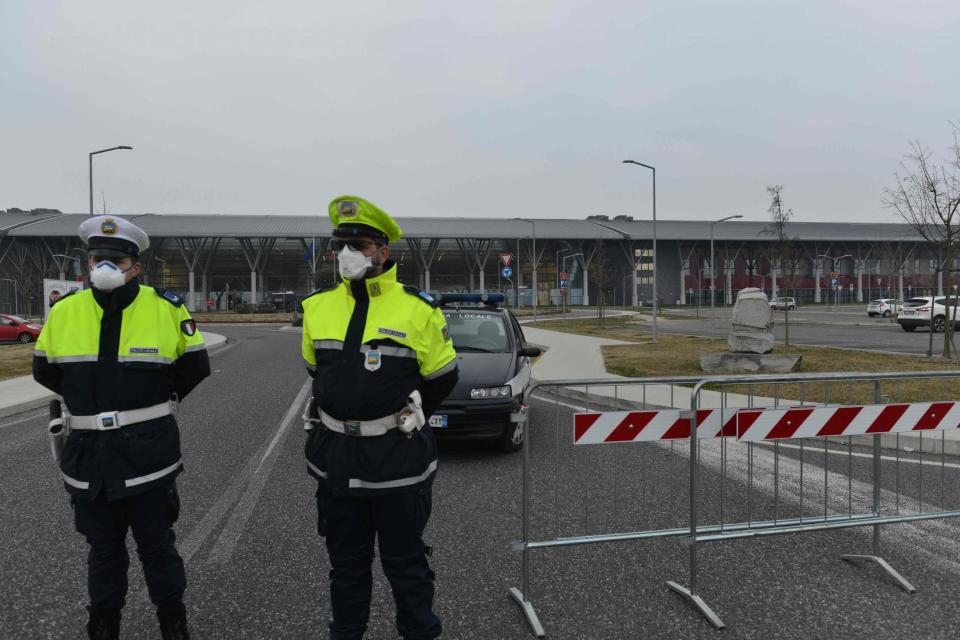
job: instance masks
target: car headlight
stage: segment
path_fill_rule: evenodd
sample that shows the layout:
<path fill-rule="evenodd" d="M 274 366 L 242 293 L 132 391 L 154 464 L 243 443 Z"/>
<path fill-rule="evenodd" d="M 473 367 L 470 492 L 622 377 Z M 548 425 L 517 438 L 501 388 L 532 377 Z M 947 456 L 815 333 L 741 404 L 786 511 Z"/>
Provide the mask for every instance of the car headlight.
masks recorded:
<path fill-rule="evenodd" d="M 474 388 L 470 390 L 470 399 L 499 398 L 506 398 L 512 395 L 511 386 L 499 386 L 501 387 L 483 388 Z"/>

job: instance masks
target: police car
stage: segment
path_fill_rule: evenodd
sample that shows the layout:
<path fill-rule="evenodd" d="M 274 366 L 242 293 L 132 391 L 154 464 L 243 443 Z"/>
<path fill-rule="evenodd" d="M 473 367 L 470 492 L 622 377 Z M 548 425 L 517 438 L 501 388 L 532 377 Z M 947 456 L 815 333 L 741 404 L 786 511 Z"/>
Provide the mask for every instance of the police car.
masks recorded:
<path fill-rule="evenodd" d="M 493 439 L 504 452 L 519 451 L 524 439 L 524 423 L 518 420 L 523 392 L 530 382 L 532 361 L 541 354 L 541 350 L 526 344 L 520 325 L 509 311 L 500 307 L 503 301 L 503 294 L 439 294 L 438 299 L 458 358 L 459 378 L 457 386 L 429 420 L 437 435 L 443 438 L 476 438 Z"/>

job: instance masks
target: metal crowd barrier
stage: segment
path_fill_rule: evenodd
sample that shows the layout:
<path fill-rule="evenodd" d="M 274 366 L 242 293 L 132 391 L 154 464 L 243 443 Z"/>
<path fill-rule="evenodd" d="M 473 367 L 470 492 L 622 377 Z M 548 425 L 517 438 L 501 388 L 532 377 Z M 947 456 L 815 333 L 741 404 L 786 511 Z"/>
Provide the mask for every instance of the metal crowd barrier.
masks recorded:
<path fill-rule="evenodd" d="M 873 526 L 872 553 L 840 555 L 847 562 L 867 561 L 876 564 L 900 587 L 911 594 L 917 590 L 880 555 L 880 535 L 882 525 L 960 517 L 960 511 L 946 509 L 946 431 L 960 429 L 960 403 L 958 391 L 947 391 L 946 383 L 960 378 L 960 371 L 893 373 L 841 373 L 540 381 L 531 386 L 525 396 L 531 420 L 546 412 L 541 405 L 552 401 L 554 406 L 553 475 L 533 472 L 534 460 L 542 466 L 550 461 L 550 450 L 534 459 L 534 427 L 531 421 L 522 454 L 521 539 L 511 545 L 521 558 L 520 586 L 509 589 L 536 636 L 546 635 L 531 599 L 531 551 L 546 548 L 677 537 L 689 550 L 688 587 L 672 580 L 666 585 L 694 605 L 718 630 L 726 626 L 698 592 L 698 548 L 702 543 L 868 526 Z M 588 487 L 582 502 L 583 518 L 574 517 L 572 507 L 565 503 L 560 472 L 578 467 L 567 462 L 578 454 L 594 457 L 592 469 L 611 468 L 636 481 L 626 498 L 640 503 L 620 509 L 623 496 L 591 495 Z M 686 509 L 677 508 L 675 521 L 645 513 L 645 498 L 650 488 L 679 497 L 673 478 L 649 479 L 644 474 L 651 448 L 664 452 L 673 465 L 687 455 Z M 924 502 L 924 455 L 936 450 L 936 432 L 940 432 L 939 504 Z M 902 466 L 919 463 L 919 494 L 915 500 L 901 493 Z M 863 505 L 858 505 L 853 466 L 863 460 L 870 461 L 870 485 L 860 482 Z M 900 435 L 906 433 L 920 434 L 917 456 L 901 453 Z M 808 472 L 808 458 L 822 453 L 822 475 Z M 710 461 L 713 482 L 707 487 L 700 477 L 705 459 Z M 558 419 L 561 405 L 574 410 L 573 423 Z M 607 520 L 602 531 L 591 530 L 590 515 Z M 772 506 L 758 477 L 772 481 Z M 846 467 L 838 471 L 829 456 L 845 457 Z M 883 462 L 894 471 L 883 488 Z M 882 456 L 882 437 L 896 451 Z M 601 503 L 612 499 L 613 509 L 604 514 Z M 732 479 L 731 464 L 746 478 Z M 869 446 L 868 453 L 854 452 L 862 442 Z M 793 399 L 782 400 L 783 390 L 792 391 Z M 621 445 L 610 447 L 580 447 L 593 444 Z M 602 463 L 599 451 L 612 452 Z M 902 391 L 901 384 L 912 384 L 911 391 Z M 911 402 L 900 402 L 909 393 Z"/>

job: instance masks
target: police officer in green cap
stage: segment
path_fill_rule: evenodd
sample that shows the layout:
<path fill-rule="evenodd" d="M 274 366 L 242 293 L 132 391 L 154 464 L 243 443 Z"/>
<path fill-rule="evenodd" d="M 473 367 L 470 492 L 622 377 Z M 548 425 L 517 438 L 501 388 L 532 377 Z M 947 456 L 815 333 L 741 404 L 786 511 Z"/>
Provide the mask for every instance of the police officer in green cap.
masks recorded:
<path fill-rule="evenodd" d="M 371 568 L 376 540 L 384 572 L 390 583 L 397 609 L 396 626 L 404 640 L 431 640 L 440 636 L 442 623 L 433 611 L 434 577 L 426 559 L 430 552 L 422 537 L 430 513 L 432 484 L 437 468 L 436 444 L 428 419 L 458 382 L 457 360 L 443 315 L 429 294 L 397 282 L 397 265 L 389 259 L 389 244 L 402 238 L 402 230 L 389 215 L 365 199 L 345 195 L 330 202 L 329 211 L 342 283 L 315 292 L 304 299 L 302 355 L 313 381 L 313 398 L 309 414 L 306 453 L 308 471 L 317 481 L 318 533 L 325 538 L 331 566 L 330 583 L 332 614 L 329 637 L 333 640 L 361 639 L 367 627 L 372 586 Z"/>

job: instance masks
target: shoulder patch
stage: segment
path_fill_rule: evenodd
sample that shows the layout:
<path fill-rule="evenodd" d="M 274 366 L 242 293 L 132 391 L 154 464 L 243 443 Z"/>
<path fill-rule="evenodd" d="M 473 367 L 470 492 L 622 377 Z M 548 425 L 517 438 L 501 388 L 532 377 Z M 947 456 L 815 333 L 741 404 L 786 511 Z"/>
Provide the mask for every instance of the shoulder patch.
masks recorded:
<path fill-rule="evenodd" d="M 174 293 L 164 288 L 160 287 L 156 287 L 155 290 L 156 294 L 162 298 L 176 307 L 182 306 L 183 300 L 178 296 Z"/>
<path fill-rule="evenodd" d="M 339 283 L 336 284 L 319 288 L 315 290 L 303 297 L 300 301 L 300 303 L 313 296 L 322 293 L 336 289 L 341 284 Z"/>
<path fill-rule="evenodd" d="M 50 308 L 52 309 L 54 305 L 74 294 L 78 292 L 81 289 L 74 289 L 69 292 L 61 296 L 57 300 L 50 302 Z"/>
<path fill-rule="evenodd" d="M 190 320 L 185 320 L 180 323 L 180 327 L 182 332 L 189 337 L 191 337 L 196 334 L 197 329 L 195 321 L 192 319 L 188 319 Z"/>
<path fill-rule="evenodd" d="M 408 285 L 402 285 L 405 292 L 418 298 L 432 307 L 437 307 L 437 300 L 430 294 L 415 287 Z"/>

